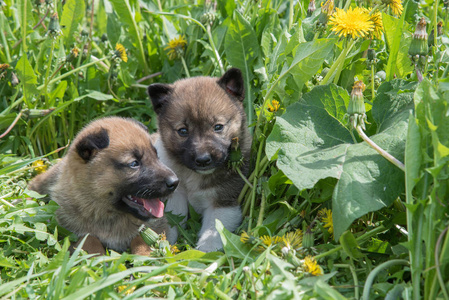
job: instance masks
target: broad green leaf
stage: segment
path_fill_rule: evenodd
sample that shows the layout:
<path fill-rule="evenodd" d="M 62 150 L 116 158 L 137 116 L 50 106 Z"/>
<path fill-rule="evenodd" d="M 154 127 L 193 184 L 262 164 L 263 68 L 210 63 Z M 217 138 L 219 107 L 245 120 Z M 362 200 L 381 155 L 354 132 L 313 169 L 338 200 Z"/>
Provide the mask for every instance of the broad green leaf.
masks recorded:
<path fill-rule="evenodd" d="M 347 255 L 353 259 L 358 259 L 364 256 L 361 252 L 360 253 L 359 247 L 355 238 L 353 234 L 349 231 L 345 231 L 340 237 L 339 241 Z"/>
<path fill-rule="evenodd" d="M 138 53 L 136 53 L 137 58 L 142 67 L 145 71 L 145 73 L 148 73 L 148 66 L 146 61 L 144 49 L 142 43 L 142 38 L 139 29 L 135 20 L 135 17 L 128 0 L 109 0 L 113 5 L 114 9 L 118 16 L 120 21 L 127 27 L 130 35 L 129 39 L 132 41 L 136 48 Z"/>
<path fill-rule="evenodd" d="M 275 89 L 281 99 L 288 96 L 285 92 L 285 87 L 287 84 L 286 80 L 291 76 L 296 84 L 295 88 L 297 93 L 296 95 L 299 95 L 305 82 L 307 82 L 318 70 L 321 66 L 324 60 L 332 49 L 336 39 L 319 39 L 311 42 L 301 43 L 295 49 L 296 53 L 292 60 L 285 63 L 279 76 L 275 82 L 271 86 L 266 97 L 271 97 L 273 89 Z M 283 103 L 287 105 L 291 103 Z"/>
<path fill-rule="evenodd" d="M 75 36 L 75 32 L 79 30 L 78 26 L 81 24 L 84 17 L 85 11 L 85 4 L 84 0 L 68 0 L 64 5 L 60 23 L 64 36 L 65 42 L 66 40 L 66 45 L 70 45 L 74 42 Z"/>
<path fill-rule="evenodd" d="M 104 101 L 113 99 L 113 96 L 109 94 L 105 94 L 98 91 L 85 90 L 88 93 L 78 98 L 78 100 L 80 100 L 87 97 L 92 99 L 100 101 Z"/>
<path fill-rule="evenodd" d="M 156 276 L 164 272 L 172 264 L 166 264 L 159 267 L 152 267 L 148 266 L 136 267 L 128 269 L 124 271 L 111 274 L 83 287 L 76 292 L 63 298 L 64 300 L 77 299 L 81 299 L 89 296 L 100 290 L 112 285 L 135 272 L 148 272 L 148 275 Z"/>
<path fill-rule="evenodd" d="M 226 34 L 224 46 L 227 59 L 232 66 L 240 69 L 243 74 L 245 84 L 246 98 L 246 110 L 249 123 L 251 124 L 253 120 L 253 93 L 251 87 L 252 87 L 253 71 L 252 72 L 254 60 L 260 55 L 259 43 L 253 28 L 243 16 L 237 11 L 234 13 L 234 19 L 229 28 Z"/>
<path fill-rule="evenodd" d="M 32 96 L 35 90 L 37 82 L 37 77 L 34 72 L 32 67 L 26 55 L 23 55 L 19 60 L 16 65 L 17 75 L 23 87 L 24 100 L 28 107 L 31 107 L 31 102 Z"/>
<path fill-rule="evenodd" d="M 319 299 L 332 300 L 346 300 L 349 299 L 345 297 L 341 294 L 334 288 L 333 288 L 327 284 L 327 283 L 322 280 L 318 280 L 314 287 L 314 292 L 321 298 Z"/>
<path fill-rule="evenodd" d="M 302 101 L 289 106 L 286 113 L 282 117 L 278 117 L 272 132 L 267 140 L 266 152 L 268 157 L 272 158 L 279 149 L 277 165 L 292 182 L 301 190 L 312 187 L 321 179 L 329 177 L 339 178 L 342 171 L 346 149 L 353 142 L 348 129 L 337 119 L 331 116 L 330 113 L 336 116 L 343 116 L 346 110 L 342 103 L 348 103 L 349 97 L 346 91 L 332 84 L 327 86 L 319 86 L 303 96 Z"/>
<path fill-rule="evenodd" d="M 218 0 L 218 7 L 220 10 L 221 14 L 223 17 L 224 18 L 231 17 L 233 14 L 236 8 L 236 6 L 235 1 Z"/>
<path fill-rule="evenodd" d="M 35 234 L 37 240 L 42 241 L 46 240 L 49 234 L 47 232 L 47 228 L 46 224 L 38 222 L 39 223 L 35 223 L 34 225 L 36 229 Z"/>
<path fill-rule="evenodd" d="M 67 81 L 63 80 L 65 81 L 61 81 L 55 89 L 50 93 L 48 101 L 48 105 L 49 107 L 53 107 L 55 102 L 57 98 L 62 99 L 64 98 L 65 92 L 67 88 Z"/>
<path fill-rule="evenodd" d="M 418 124 L 416 119 L 411 114 L 409 118 L 405 155 L 406 191 L 406 195 L 407 203 L 412 204 L 413 200 L 412 192 L 414 187 L 418 181 L 420 177 L 420 167 L 422 162 L 421 143 L 421 136 Z"/>
<path fill-rule="evenodd" d="M 223 245 L 224 252 L 229 256 L 238 258 L 243 259 L 249 255 L 250 251 L 250 247 L 240 241 L 240 237 L 230 232 L 225 228 L 220 220 L 216 219 L 216 228 L 221 238 Z M 249 257 L 250 261 L 252 259 Z"/>
<path fill-rule="evenodd" d="M 402 171 L 390 163 L 364 142 L 355 144 L 348 130 L 337 117 L 342 116 L 344 108 L 341 103 L 347 103 L 349 95 L 340 88 L 332 85 L 315 87 L 310 93 L 305 94 L 301 101 L 288 107 L 285 114 L 278 118 L 272 132 L 267 140 L 266 153 L 271 158 L 277 153 L 278 157 L 277 165 L 299 190 L 311 188 L 321 179 L 332 177 L 338 179 L 333 195 L 333 211 L 334 233 L 336 240 L 354 220 L 367 213 L 390 205 L 403 190 L 404 186 L 404 175 Z M 385 90 L 385 97 L 376 98 L 373 104 L 392 112 L 392 116 L 383 118 L 380 112 L 376 117 L 381 123 L 379 124 L 380 132 L 370 138 L 398 159 L 403 161 L 408 116 L 412 108 L 411 92 L 403 92 L 396 98 L 397 91 L 392 88 L 391 93 Z M 391 86 L 398 87 L 394 82 Z"/>
<path fill-rule="evenodd" d="M 401 39 L 403 32 L 403 27 L 405 15 L 403 13 L 401 18 L 397 19 L 384 13 L 382 15 L 382 19 L 388 46 L 389 50 L 389 54 L 388 61 L 386 69 L 386 81 L 390 81 L 393 79 L 396 72 L 396 67 L 398 54 L 400 47 Z"/>

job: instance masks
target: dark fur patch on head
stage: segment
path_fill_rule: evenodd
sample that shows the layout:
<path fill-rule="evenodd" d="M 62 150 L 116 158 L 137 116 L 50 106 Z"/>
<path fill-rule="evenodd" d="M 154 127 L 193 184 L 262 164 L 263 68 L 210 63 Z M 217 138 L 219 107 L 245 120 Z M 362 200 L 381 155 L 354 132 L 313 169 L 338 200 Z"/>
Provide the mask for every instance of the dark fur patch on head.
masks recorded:
<path fill-rule="evenodd" d="M 218 83 L 227 93 L 236 98 L 240 101 L 243 101 L 245 97 L 244 83 L 241 71 L 236 68 L 232 68 L 226 72 L 218 81 Z"/>
<path fill-rule="evenodd" d="M 172 87 L 166 84 L 153 84 L 149 86 L 147 91 L 151 99 L 156 114 L 159 114 L 164 105 L 168 100 L 172 91 Z"/>
<path fill-rule="evenodd" d="M 96 154 L 100 150 L 109 147 L 109 138 L 108 131 L 102 127 L 99 131 L 88 135 L 84 137 L 79 141 L 75 147 L 78 154 L 82 159 L 86 162 L 90 161 Z"/>

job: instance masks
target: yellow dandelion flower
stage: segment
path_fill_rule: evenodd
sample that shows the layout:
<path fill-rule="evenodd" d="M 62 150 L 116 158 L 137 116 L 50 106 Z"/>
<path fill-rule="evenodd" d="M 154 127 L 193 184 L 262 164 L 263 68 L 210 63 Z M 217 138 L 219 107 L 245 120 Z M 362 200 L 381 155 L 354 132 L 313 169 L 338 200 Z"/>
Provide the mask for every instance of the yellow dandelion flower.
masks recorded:
<path fill-rule="evenodd" d="M 240 240 L 241 242 L 246 244 L 247 243 L 248 243 L 250 238 L 248 234 L 246 233 L 248 232 L 243 231 L 240 237 Z"/>
<path fill-rule="evenodd" d="M 400 16 L 402 14 L 403 10 L 403 6 L 401 2 L 401 0 L 382 0 L 382 3 L 390 7 L 394 15 Z"/>
<path fill-rule="evenodd" d="M 128 61 L 128 59 L 125 47 L 122 44 L 118 43 L 116 45 L 116 51 L 114 53 L 115 57 L 117 57 L 126 62 Z"/>
<path fill-rule="evenodd" d="M 168 46 L 163 50 L 169 50 L 167 54 L 168 54 L 170 60 L 176 59 L 179 56 L 183 54 L 184 49 L 187 44 L 187 42 L 183 35 L 173 39 L 169 41 Z"/>
<path fill-rule="evenodd" d="M 136 287 L 134 286 L 132 287 L 125 292 L 124 295 L 129 295 L 133 293 L 135 291 Z M 120 293 L 128 287 L 126 285 L 122 285 L 118 287 L 117 286 L 117 291 Z"/>
<path fill-rule="evenodd" d="M 276 245 L 282 242 L 283 240 L 283 238 L 279 236 L 275 236 L 271 237 L 267 235 L 263 235 L 265 236 L 261 236 L 260 238 L 264 245 L 269 246 Z"/>
<path fill-rule="evenodd" d="M 275 112 L 279 110 L 280 106 L 279 101 L 275 100 L 272 100 L 271 104 L 268 104 L 268 111 L 273 112 Z"/>
<path fill-rule="evenodd" d="M 321 11 L 324 13 L 329 14 L 327 15 L 332 14 L 334 7 L 334 0 L 327 0 L 323 6 L 323 1 L 321 4 Z"/>
<path fill-rule="evenodd" d="M 285 247 L 287 247 L 291 249 L 296 249 L 302 246 L 303 233 L 301 229 L 297 229 L 296 231 L 287 233 L 282 237 L 282 241 Z"/>
<path fill-rule="evenodd" d="M 171 247 L 170 245 L 170 251 L 172 254 L 176 254 L 180 252 L 180 251 L 176 245 L 172 245 Z"/>
<path fill-rule="evenodd" d="M 329 209 L 324 208 L 322 211 L 322 220 L 324 223 L 324 228 L 328 228 L 328 232 L 331 234 L 333 234 L 333 224 L 332 211 Z"/>
<path fill-rule="evenodd" d="M 382 16 L 381 12 L 377 11 L 376 12 L 371 14 L 370 17 L 370 19 L 373 23 L 374 27 L 372 32 L 373 36 L 379 39 L 380 39 L 381 36 L 384 29 L 383 27 Z"/>
<path fill-rule="evenodd" d="M 349 34 L 353 39 L 357 37 L 364 37 L 370 32 L 374 29 L 373 21 L 371 21 L 369 13 L 364 9 L 357 7 L 353 9 L 350 7 L 347 11 L 337 8 L 335 13 L 330 16 L 329 23 L 332 27 L 333 25 L 332 31 L 336 32 L 340 37 L 342 36 L 347 37 Z"/>
<path fill-rule="evenodd" d="M 321 267 L 319 266 L 314 257 L 310 256 L 306 256 L 308 257 L 305 257 L 303 265 L 304 271 L 309 273 L 315 276 L 318 276 L 323 275 L 323 271 Z"/>
<path fill-rule="evenodd" d="M 78 57 L 79 53 L 79 49 L 75 46 L 71 51 L 71 52 L 75 58 Z"/>
<path fill-rule="evenodd" d="M 38 160 L 34 162 L 33 161 L 32 166 L 34 169 L 38 174 L 42 173 L 46 171 L 48 167 L 43 160 Z"/>

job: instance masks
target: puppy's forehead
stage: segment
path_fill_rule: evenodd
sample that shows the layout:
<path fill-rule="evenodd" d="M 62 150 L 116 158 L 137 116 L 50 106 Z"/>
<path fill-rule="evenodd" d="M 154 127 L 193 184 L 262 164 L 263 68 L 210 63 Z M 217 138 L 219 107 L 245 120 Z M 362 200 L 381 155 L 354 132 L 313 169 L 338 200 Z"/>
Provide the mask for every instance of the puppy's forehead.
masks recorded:
<path fill-rule="evenodd" d="M 198 77 L 196 78 L 177 81 L 174 85 L 174 91 L 172 95 L 171 107 L 167 111 L 171 111 L 174 118 L 179 118 L 180 115 L 187 116 L 191 119 L 201 121 L 199 120 L 214 122 L 217 116 L 229 117 L 236 113 L 233 101 L 217 83 L 217 79 L 208 77 Z"/>

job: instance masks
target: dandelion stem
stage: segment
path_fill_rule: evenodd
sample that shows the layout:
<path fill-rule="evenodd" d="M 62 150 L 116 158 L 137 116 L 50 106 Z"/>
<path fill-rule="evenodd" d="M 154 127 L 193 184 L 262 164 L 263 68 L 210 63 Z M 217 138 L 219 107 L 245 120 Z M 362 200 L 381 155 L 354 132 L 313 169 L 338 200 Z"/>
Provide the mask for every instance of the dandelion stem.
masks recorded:
<path fill-rule="evenodd" d="M 374 71 L 375 73 L 374 66 L 374 61 L 373 64 L 371 66 L 371 90 L 372 96 L 371 101 L 374 101 L 375 95 L 375 85 L 374 78 L 375 76 Z"/>
<path fill-rule="evenodd" d="M 441 272 L 440 263 L 440 257 L 439 253 L 441 244 L 443 240 L 444 235 L 446 235 L 445 241 L 443 245 L 443 249 L 441 252 L 442 257 L 447 252 L 448 240 L 449 236 L 447 234 L 448 228 L 447 226 L 439 236 L 436 244 L 434 253 L 435 257 L 435 262 L 437 277 L 441 289 L 444 297 L 444 299 L 448 300 L 449 299 L 449 295 L 447 290 L 446 287 L 443 276 Z M 436 296 L 436 284 L 433 284 L 431 290 L 430 295 L 434 295 L 435 298 Z"/>
<path fill-rule="evenodd" d="M 247 183 L 243 188 L 238 198 L 238 202 L 240 203 L 243 199 L 247 191 L 250 187 Z M 262 166 L 261 168 L 261 172 L 264 172 L 265 170 L 268 166 L 269 162 L 268 163 L 268 159 L 266 156 L 261 160 L 260 165 Z M 249 177 L 248 180 L 251 181 L 253 180 L 256 173 L 253 171 Z"/>
<path fill-rule="evenodd" d="M 211 28 L 210 25 L 207 25 L 207 30 L 206 30 L 209 40 L 210 44 L 212 48 L 218 64 L 221 72 L 223 75 L 224 71 L 224 68 L 219 54 L 215 46 L 211 32 Z"/>
<path fill-rule="evenodd" d="M 250 213 L 248 226 L 248 230 L 246 231 L 250 232 L 252 228 L 252 217 L 254 209 L 256 194 L 256 188 L 257 184 L 258 176 L 255 176 L 253 182 L 253 187 L 251 191 L 251 192 Z M 261 141 L 259 145 L 259 147 L 256 160 L 255 173 L 258 174 L 261 158 L 263 146 L 265 142 L 266 141 Z"/>
<path fill-rule="evenodd" d="M 258 227 L 262 225 L 263 221 L 264 214 L 266 203 L 266 197 L 265 193 L 262 193 L 262 196 L 261 201 L 259 214 L 256 226 Z"/>
<path fill-rule="evenodd" d="M 185 61 L 184 57 L 181 56 L 181 58 L 182 64 L 186 73 L 187 78 L 190 78 L 190 74 Z"/>
<path fill-rule="evenodd" d="M 107 55 L 106 57 L 99 59 L 95 61 L 92 61 L 84 65 L 78 67 L 59 76 L 49 81 L 47 85 L 50 85 L 54 83 L 59 80 L 61 80 L 76 72 L 80 71 L 80 70 L 102 62 L 108 59 L 109 58 Z M 39 90 L 41 90 L 44 86 L 45 85 L 42 85 L 36 88 Z"/>
<path fill-rule="evenodd" d="M 370 300 L 369 296 L 370 290 L 375 278 L 380 271 L 386 268 L 397 265 L 404 265 L 408 266 L 409 265 L 409 261 L 404 259 L 392 259 L 394 260 L 387 261 L 379 265 L 375 268 L 373 270 L 368 276 L 365 283 L 362 298 L 364 300 Z"/>
<path fill-rule="evenodd" d="M 384 150 L 380 147 L 366 135 L 361 127 L 361 125 L 357 125 L 356 129 L 359 134 L 359 136 L 375 150 L 381 155 L 389 161 L 405 172 L 405 168 L 404 164 L 395 158 L 390 154 Z"/>
<path fill-rule="evenodd" d="M 51 39 L 51 47 L 50 56 L 49 56 L 47 68 L 45 77 L 44 88 L 43 90 L 46 94 L 47 92 L 47 87 L 50 80 L 49 76 L 50 74 L 51 65 L 53 56 L 54 49 L 55 47 L 55 43 L 53 39 Z M 42 94 L 42 91 L 41 92 Z"/>
<path fill-rule="evenodd" d="M 375 235 L 388 229 L 382 224 L 381 225 L 377 227 L 372 230 L 367 232 L 361 236 L 357 238 L 356 239 L 357 243 L 362 243 L 366 240 Z M 343 249 L 344 248 L 340 245 L 328 251 L 315 256 L 316 261 L 317 260 L 339 251 Z"/>
<path fill-rule="evenodd" d="M 350 51 L 348 49 L 352 48 L 355 42 L 355 40 L 352 40 L 349 46 L 346 46 L 346 48 L 342 50 L 342 51 L 337 59 L 333 64 L 331 68 L 328 72 L 325 77 L 321 82 L 320 85 L 325 85 L 331 78 L 333 76 L 336 69 L 339 68 L 340 64 L 343 65 L 348 52 Z"/>
<path fill-rule="evenodd" d="M 293 14 L 294 5 L 294 1 L 292 0 L 290 0 L 289 12 L 289 16 L 288 29 L 290 31 L 292 27 L 293 23 L 293 18 L 294 12 Z"/>
<path fill-rule="evenodd" d="M 1 139 L 5 136 L 11 131 L 18 121 L 22 115 L 23 113 L 23 111 L 21 110 L 12 123 L 4 133 L 0 135 L 0 139 Z"/>
<path fill-rule="evenodd" d="M 3 45 L 5 51 L 6 57 L 8 63 L 11 62 L 11 58 L 9 48 L 7 43 L 5 34 L 4 30 L 0 30 L 0 35 L 2 39 Z M 0 17 L 0 22 L 1 28 L 5 28 L 3 24 L 5 22 L 5 18 L 4 14 L 1 14 Z"/>
<path fill-rule="evenodd" d="M 252 189 L 253 189 L 253 185 L 249 182 L 245 175 L 241 172 L 240 168 L 236 168 L 236 170 L 240 176 L 248 186 Z"/>
<path fill-rule="evenodd" d="M 350 50 L 351 50 L 355 43 L 355 40 L 351 40 L 351 44 L 350 42 L 349 46 L 346 42 L 346 47 L 342 54 L 344 54 L 341 61 L 339 63 L 336 70 L 335 75 L 333 82 L 335 84 L 337 84 L 346 58 Z M 328 75 L 330 73 L 329 71 Z"/>

